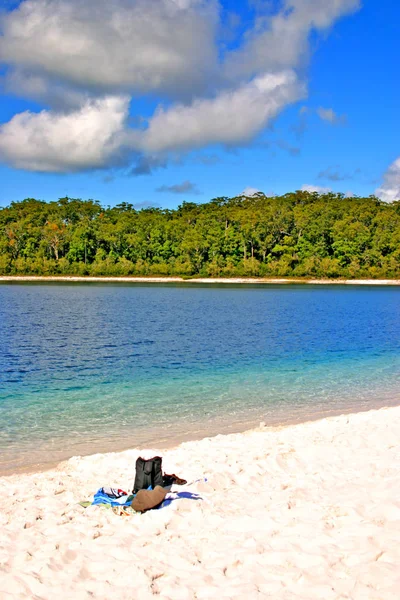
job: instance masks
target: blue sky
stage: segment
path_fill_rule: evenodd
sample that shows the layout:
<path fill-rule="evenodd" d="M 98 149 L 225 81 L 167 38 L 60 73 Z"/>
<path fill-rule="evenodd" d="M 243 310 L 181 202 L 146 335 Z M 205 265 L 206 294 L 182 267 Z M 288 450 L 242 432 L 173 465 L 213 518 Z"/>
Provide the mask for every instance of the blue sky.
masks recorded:
<path fill-rule="evenodd" d="M 123 201 L 143 206 L 175 207 L 184 200 L 202 202 L 213 197 L 260 190 L 268 194 L 280 194 L 297 189 L 330 189 L 356 195 L 376 194 L 388 202 L 400 197 L 400 123 L 399 114 L 400 80 L 398 76 L 400 4 L 394 0 L 289 0 L 285 1 L 181 0 L 86 0 L 27 0 L 23 2 L 4 2 L 0 23 L 1 90 L 0 101 L 0 206 L 29 197 L 51 200 L 64 196 L 99 199 L 102 204 L 111 206 Z"/>

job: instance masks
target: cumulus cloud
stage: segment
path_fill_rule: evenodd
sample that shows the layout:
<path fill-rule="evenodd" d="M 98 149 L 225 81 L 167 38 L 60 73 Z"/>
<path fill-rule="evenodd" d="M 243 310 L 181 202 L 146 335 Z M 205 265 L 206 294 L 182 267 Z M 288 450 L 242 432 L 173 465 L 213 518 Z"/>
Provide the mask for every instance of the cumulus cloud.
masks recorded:
<path fill-rule="evenodd" d="M 323 194 L 331 192 L 332 190 L 331 188 L 327 187 L 318 186 L 310 184 L 304 184 L 301 188 L 302 191 L 306 191 L 311 193 L 315 192 L 319 194 Z"/>
<path fill-rule="evenodd" d="M 83 89 L 92 88 L 114 93 L 119 90 L 137 92 L 164 92 L 172 95 L 202 88 L 206 78 L 211 73 L 218 61 L 215 33 L 218 22 L 218 3 L 214 0 L 86 0 L 25 0 L 14 10 L 4 14 L 1 22 L 0 53 L 2 61 L 18 69 L 29 70 L 35 74 L 66 81 Z"/>
<path fill-rule="evenodd" d="M 286 0 L 281 11 L 273 16 L 265 15 L 258 18 L 254 28 L 247 34 L 245 43 L 228 57 L 225 66 L 226 77 L 234 77 L 253 76 L 257 73 L 268 70 L 279 70 L 298 67 L 309 55 L 309 35 L 312 30 L 324 30 L 330 27 L 335 20 L 358 9 L 360 5 L 360 0 Z"/>
<path fill-rule="evenodd" d="M 67 114 L 45 111 L 34 113 L 27 111 L 16 115 L 7 123 L 0 126 L 0 157 L 19 168 L 45 172 L 68 172 L 102 167 L 106 164 L 116 164 L 123 146 L 124 128 L 128 113 L 129 99 L 125 97 L 107 97 L 100 100 L 88 101 L 81 109 Z"/>
<path fill-rule="evenodd" d="M 155 92 L 175 96 L 192 94 L 207 89 L 214 78 L 231 80 L 251 79 L 263 73 L 296 68 L 308 54 L 309 35 L 312 30 L 326 30 L 337 19 L 356 10 L 360 5 L 360 0 L 285 0 L 277 14 L 266 13 L 257 15 L 254 25 L 246 30 L 233 51 L 227 51 L 222 58 L 218 36 L 221 31 L 221 15 L 223 8 L 217 0 L 87 0 L 25 0 L 3 15 L 0 25 L 0 54 L 2 61 L 25 73 L 29 71 L 36 76 L 44 76 L 85 89 L 103 90 L 107 93 L 126 92 L 142 93 Z"/>
<path fill-rule="evenodd" d="M 126 125 L 129 101 L 126 97 L 111 97 L 96 101 L 87 101 L 81 109 L 65 114 L 46 111 L 36 114 L 28 112 L 17 115 L 8 123 L 0 127 L 0 153 L 4 159 L 20 168 L 45 171 L 69 171 L 106 166 L 124 152 L 140 153 L 140 157 L 132 170 L 132 175 L 149 174 L 153 169 L 165 166 L 165 153 L 188 150 L 206 146 L 211 143 L 231 145 L 247 143 L 287 104 L 294 101 L 304 93 L 303 88 L 292 71 L 276 75 L 264 75 L 232 92 L 224 92 L 213 99 L 196 100 L 190 105 L 179 104 L 165 110 L 160 108 L 150 120 L 146 129 L 128 129 Z"/>
<path fill-rule="evenodd" d="M 256 195 L 257 194 L 262 192 L 259 189 L 249 186 L 245 188 L 240 195 L 247 197 L 251 197 Z"/>
<path fill-rule="evenodd" d="M 274 117 L 288 104 L 297 100 L 305 93 L 304 88 L 293 72 L 285 72 L 278 74 L 267 74 L 233 91 L 224 91 L 213 99 L 196 100 L 190 105 L 175 105 L 166 110 L 160 108 L 150 120 L 148 129 L 143 134 L 136 132 L 132 135 L 132 143 L 140 145 L 146 152 L 156 152 L 180 149 L 184 150 L 216 143 L 231 145 L 241 144 L 249 141 Z"/>
<path fill-rule="evenodd" d="M 400 200 L 400 156 L 392 163 L 386 172 L 383 177 L 383 182 L 381 186 L 377 189 L 375 191 L 376 196 L 386 202 L 392 202 L 396 200 Z"/>
<path fill-rule="evenodd" d="M 338 18 L 358 9 L 360 0 L 284 0 L 272 10 L 256 11 L 255 21 L 247 27 L 238 27 L 231 21 L 234 43 L 225 45 L 222 30 L 230 21 L 219 0 L 113 0 L 22 0 L 0 18 L 0 60 L 5 68 L 7 90 L 44 102 L 50 109 L 39 113 L 23 112 L 0 126 L 0 158 L 14 166 L 28 170 L 63 172 L 109 167 L 131 160 L 131 175 L 144 175 L 166 166 L 172 157 L 214 144 L 232 147 L 248 143 L 288 105 L 306 96 L 306 86 L 297 69 L 308 52 L 310 32 L 327 30 Z M 129 101 L 150 96 L 160 104 L 151 116 L 139 115 L 140 124 L 136 126 L 129 120 Z M 279 145 L 293 154 L 298 150 L 282 141 Z"/>
<path fill-rule="evenodd" d="M 200 192 L 195 184 L 188 180 L 187 180 L 179 184 L 169 185 L 163 185 L 155 189 L 155 191 L 161 193 L 185 194 L 199 195 Z"/>
<path fill-rule="evenodd" d="M 347 119 L 345 115 L 339 115 L 331 108 L 326 109 L 326 108 L 319 107 L 317 110 L 317 113 L 320 119 L 328 122 L 333 125 L 344 125 Z"/>
<path fill-rule="evenodd" d="M 17 70 L 10 70 L 2 79 L 2 83 L 6 92 L 17 96 L 30 98 L 40 103 L 44 103 L 51 106 L 54 110 L 69 110 L 79 108 L 92 97 L 96 99 L 96 95 L 91 94 L 84 90 L 71 87 L 66 83 L 62 81 L 51 81 L 47 78 L 41 75 L 30 73 L 29 71 Z"/>

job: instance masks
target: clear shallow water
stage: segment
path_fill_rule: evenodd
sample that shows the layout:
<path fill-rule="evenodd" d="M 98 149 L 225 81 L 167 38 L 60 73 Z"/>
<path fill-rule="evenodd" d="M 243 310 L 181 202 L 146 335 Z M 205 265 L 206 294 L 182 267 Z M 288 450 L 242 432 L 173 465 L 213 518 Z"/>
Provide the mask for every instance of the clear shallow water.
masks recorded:
<path fill-rule="evenodd" d="M 173 441 L 244 428 L 260 421 L 272 424 L 397 403 L 400 377 L 400 288 L 387 287 L 313 286 L 216 286 L 212 285 L 72 284 L 0 284 L 0 468 L 2 472 L 53 463 L 75 454 L 106 451 L 136 446 L 164 446 Z"/>

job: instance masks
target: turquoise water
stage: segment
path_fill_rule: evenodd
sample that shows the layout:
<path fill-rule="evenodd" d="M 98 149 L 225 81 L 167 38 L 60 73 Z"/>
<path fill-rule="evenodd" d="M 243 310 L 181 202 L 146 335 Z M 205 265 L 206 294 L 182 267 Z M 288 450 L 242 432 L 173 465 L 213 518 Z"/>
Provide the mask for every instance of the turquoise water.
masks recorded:
<path fill-rule="evenodd" d="M 261 422 L 273 424 L 397 403 L 400 374 L 400 287 L 270 285 L 266 286 L 100 284 L 4 284 L 0 285 L 0 470 L 6 471 L 44 466 L 76 454 L 140 446 L 155 446 L 220 432 L 239 430 Z"/>

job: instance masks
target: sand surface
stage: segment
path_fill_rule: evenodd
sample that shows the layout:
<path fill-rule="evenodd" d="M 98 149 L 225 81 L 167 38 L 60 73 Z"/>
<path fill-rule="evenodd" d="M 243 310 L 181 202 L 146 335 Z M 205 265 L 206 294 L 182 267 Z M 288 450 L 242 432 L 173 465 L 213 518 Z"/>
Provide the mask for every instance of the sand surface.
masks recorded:
<path fill-rule="evenodd" d="M 333 285 L 337 284 L 356 285 L 400 285 L 400 279 L 308 279 L 286 278 L 257 278 L 253 277 L 243 278 L 198 278 L 184 279 L 180 277 L 140 277 L 76 276 L 29 276 L 0 276 L 0 282 L 57 282 L 93 282 L 104 283 L 109 282 L 113 283 L 118 282 L 125 283 L 182 283 L 221 284 L 310 284 L 314 285 L 318 284 Z"/>
<path fill-rule="evenodd" d="M 240 434 L 234 434 L 185 443 L 164 453 L 164 469 L 186 478 L 189 485 L 172 489 L 198 493 L 202 499 L 176 499 L 166 508 L 122 518 L 101 507 L 82 508 L 77 501 L 88 499 L 103 484 L 131 490 L 138 450 L 73 458 L 51 471 L 0 478 L 0 596 L 1 600 L 22 599 L 144 599 L 155 597 L 174 600 L 221 598 L 243 599 L 270 598 L 276 600 L 313 599 L 398 600 L 400 593 L 400 406 L 274 429 L 263 428 Z"/>

